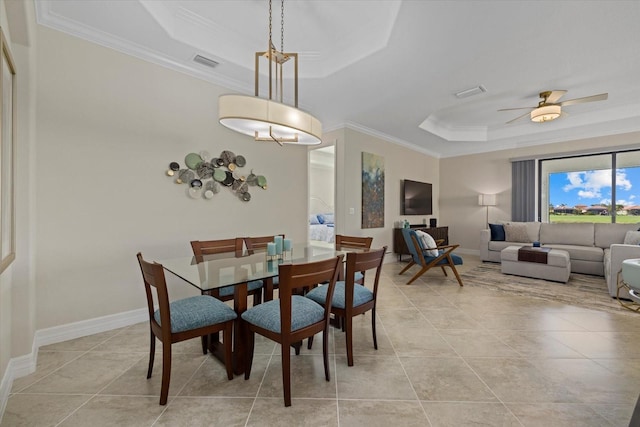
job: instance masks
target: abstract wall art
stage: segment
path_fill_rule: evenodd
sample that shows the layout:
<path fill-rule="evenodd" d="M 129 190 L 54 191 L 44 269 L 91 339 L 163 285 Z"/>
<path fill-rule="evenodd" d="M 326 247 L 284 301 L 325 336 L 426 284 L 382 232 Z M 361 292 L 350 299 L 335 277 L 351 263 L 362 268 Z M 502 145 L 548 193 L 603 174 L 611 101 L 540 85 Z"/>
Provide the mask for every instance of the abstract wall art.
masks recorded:
<path fill-rule="evenodd" d="M 384 157 L 369 153 L 362 152 L 362 194 L 361 198 L 362 202 L 362 228 L 380 228 L 384 227 L 384 206 L 385 180 Z"/>

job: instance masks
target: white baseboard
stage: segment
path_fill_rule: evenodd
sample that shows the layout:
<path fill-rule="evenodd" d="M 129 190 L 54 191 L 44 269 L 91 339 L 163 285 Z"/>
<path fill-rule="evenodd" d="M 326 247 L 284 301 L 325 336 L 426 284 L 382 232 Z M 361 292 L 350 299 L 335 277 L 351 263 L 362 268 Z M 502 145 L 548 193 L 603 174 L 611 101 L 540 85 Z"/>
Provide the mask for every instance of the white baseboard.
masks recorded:
<path fill-rule="evenodd" d="M 35 335 L 35 347 L 38 348 L 42 346 L 65 341 L 119 328 L 142 322 L 148 319 L 148 310 L 145 308 L 86 320 L 53 327 L 37 331 Z"/>
<path fill-rule="evenodd" d="M 455 253 L 462 254 L 478 256 L 480 256 L 480 252 L 481 251 L 472 249 L 464 248 L 457 248 L 455 251 Z"/>
<path fill-rule="evenodd" d="M 148 320 L 148 310 L 144 308 L 82 321 L 67 324 L 36 331 L 31 353 L 10 359 L 3 377 L 0 383 L 0 422 L 4 413 L 14 379 L 28 375 L 36 371 L 38 349 L 42 346 L 52 344 L 111 330 L 142 322 Z"/>

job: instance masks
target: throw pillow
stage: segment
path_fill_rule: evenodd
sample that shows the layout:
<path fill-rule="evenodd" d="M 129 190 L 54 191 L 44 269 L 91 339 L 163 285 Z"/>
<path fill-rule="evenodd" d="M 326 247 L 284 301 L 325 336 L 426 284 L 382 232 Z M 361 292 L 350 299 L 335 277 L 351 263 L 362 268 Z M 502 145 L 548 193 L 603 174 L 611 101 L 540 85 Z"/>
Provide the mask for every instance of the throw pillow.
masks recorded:
<path fill-rule="evenodd" d="M 530 241 L 525 224 L 504 224 L 505 236 L 505 240 L 511 242 L 515 242 L 526 243 L 530 242 Z"/>
<path fill-rule="evenodd" d="M 320 224 L 318 220 L 318 219 L 317 215 L 313 214 L 311 215 L 309 215 L 309 224 L 311 225 L 315 225 Z"/>
<path fill-rule="evenodd" d="M 420 230 L 416 230 L 416 233 L 421 240 L 423 248 L 425 249 L 424 254 L 433 257 L 438 256 L 438 249 L 431 249 L 437 247 L 435 241 L 431 235 L 427 233 Z"/>
<path fill-rule="evenodd" d="M 318 213 L 317 218 L 320 224 L 324 224 L 325 220 L 324 216 L 323 214 L 319 214 Z"/>
<path fill-rule="evenodd" d="M 324 220 L 324 224 L 334 224 L 334 214 L 332 213 L 325 213 L 324 215 L 323 213 Z"/>
<path fill-rule="evenodd" d="M 505 241 L 505 233 L 504 226 L 501 224 L 489 224 L 490 229 L 491 233 L 491 241 Z"/>
<path fill-rule="evenodd" d="M 625 238 L 623 243 L 626 244 L 635 245 L 639 245 L 640 243 L 640 231 L 627 231 Z"/>

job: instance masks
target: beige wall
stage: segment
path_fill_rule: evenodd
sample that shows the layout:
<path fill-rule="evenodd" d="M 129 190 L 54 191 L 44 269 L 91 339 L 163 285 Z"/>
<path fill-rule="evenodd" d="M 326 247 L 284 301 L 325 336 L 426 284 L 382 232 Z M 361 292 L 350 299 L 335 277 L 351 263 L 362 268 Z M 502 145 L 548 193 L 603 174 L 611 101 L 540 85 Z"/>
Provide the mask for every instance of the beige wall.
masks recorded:
<path fill-rule="evenodd" d="M 38 255 L 37 259 L 38 329 L 84 320 L 144 307 L 145 300 L 135 253 L 141 250 L 146 258 L 154 260 L 191 254 L 190 240 L 284 233 L 296 241 L 307 240 L 307 151 L 305 147 L 284 146 L 266 142 L 260 143 L 222 127 L 217 121 L 217 98 L 226 91 L 220 87 L 44 27 L 38 27 L 38 83 L 36 193 L 38 204 L 36 217 Z M 245 204 L 224 187 L 212 200 L 194 200 L 186 196 L 186 185 L 176 185 L 165 173 L 171 160 L 184 164 L 185 154 L 207 150 L 214 156 L 227 149 L 247 157 L 247 166 L 240 170 L 247 176 L 251 170 L 268 178 L 268 191 L 252 187 L 252 200 Z M 196 292 L 183 284 L 173 282 L 173 296 Z"/>
<path fill-rule="evenodd" d="M 421 223 L 424 218 L 439 217 L 439 162 L 437 158 L 416 152 L 373 136 L 368 135 L 349 129 L 344 129 L 326 135 L 328 139 L 336 138 L 336 180 L 338 184 L 336 192 L 336 232 L 342 234 L 374 237 L 373 244 L 376 248 L 387 244 L 389 252 L 393 249 L 392 231 L 394 221 L 407 218 L 411 223 Z M 385 175 L 385 228 L 361 229 L 361 152 L 367 152 L 384 157 Z M 402 179 L 408 179 L 433 183 L 433 216 L 400 216 L 400 183 Z M 349 213 L 350 208 L 354 208 L 354 214 Z M 446 225 L 439 218 L 439 224 Z"/>
<path fill-rule="evenodd" d="M 17 117 L 16 136 L 16 173 L 14 182 L 16 195 L 15 205 L 16 211 L 16 259 L 0 276 L 0 378 L 4 379 L 11 358 L 31 353 L 35 331 L 35 309 L 36 305 L 35 284 L 33 273 L 33 228 L 30 218 L 33 211 L 32 167 L 33 155 L 33 127 L 35 119 L 35 104 L 34 81 L 35 59 L 33 32 L 35 27 L 35 15 L 32 2 L 7 2 L 0 0 L 0 25 L 9 42 L 17 72 L 16 109 Z"/>
<path fill-rule="evenodd" d="M 628 134 L 594 138 L 515 149 L 505 150 L 481 154 L 440 159 L 440 208 L 444 221 L 450 225 L 449 232 L 450 242 L 460 244 L 462 250 L 479 251 L 479 230 L 486 227 L 486 208 L 478 205 L 478 193 L 497 194 L 497 206 L 489 206 L 489 223 L 501 220 L 509 220 L 511 216 L 511 166 L 510 159 L 522 157 L 546 157 L 555 153 L 582 152 L 594 149 L 619 147 L 640 148 L 640 132 Z"/>

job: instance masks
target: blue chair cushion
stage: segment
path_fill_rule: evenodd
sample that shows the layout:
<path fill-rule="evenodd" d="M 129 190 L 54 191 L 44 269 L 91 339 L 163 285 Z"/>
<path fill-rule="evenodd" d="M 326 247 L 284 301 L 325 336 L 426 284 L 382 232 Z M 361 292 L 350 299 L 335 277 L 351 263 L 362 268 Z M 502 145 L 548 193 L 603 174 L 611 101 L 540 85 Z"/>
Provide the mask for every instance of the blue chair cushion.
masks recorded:
<path fill-rule="evenodd" d="M 356 272 L 354 276 L 354 281 L 357 282 L 361 281 L 364 277 L 364 274 L 361 272 Z"/>
<path fill-rule="evenodd" d="M 248 292 L 250 292 L 263 287 L 263 281 L 261 280 L 258 280 L 254 281 L 248 282 L 247 287 Z M 233 286 L 229 286 L 220 289 L 220 296 L 223 297 L 228 296 L 232 296 L 234 293 L 234 288 Z"/>
<path fill-rule="evenodd" d="M 455 254 L 451 253 L 450 256 L 452 260 L 454 265 L 462 265 L 463 263 L 463 259 L 459 256 Z M 449 265 L 449 263 L 446 257 L 445 257 L 435 264 L 438 265 Z M 425 260 L 428 264 L 429 263 L 438 257 L 426 257 L 425 255 Z M 441 254 L 443 251 L 438 252 Z"/>
<path fill-rule="evenodd" d="M 353 307 L 356 307 L 374 299 L 373 292 L 364 286 L 355 283 L 354 288 L 354 292 Z M 345 281 L 338 281 L 336 284 L 332 301 L 332 306 L 337 308 L 344 309 L 346 308 L 345 289 Z M 319 286 L 310 291 L 306 296 L 319 304 L 324 305 L 327 295 L 328 286 L 325 285 Z"/>
<path fill-rule="evenodd" d="M 175 301 L 170 303 L 170 312 L 171 332 L 176 333 L 225 322 L 237 318 L 235 311 L 219 300 L 210 296 L 201 295 L 191 297 Z M 156 310 L 154 314 L 155 320 L 161 325 L 160 311 Z"/>
<path fill-rule="evenodd" d="M 291 331 L 295 331 L 315 323 L 322 321 L 324 317 L 324 308 L 315 302 L 299 295 L 293 295 L 291 302 L 292 311 L 291 316 Z M 261 304 L 250 309 L 244 312 L 241 316 L 247 322 L 276 333 L 281 333 L 280 300 L 273 300 Z"/>

